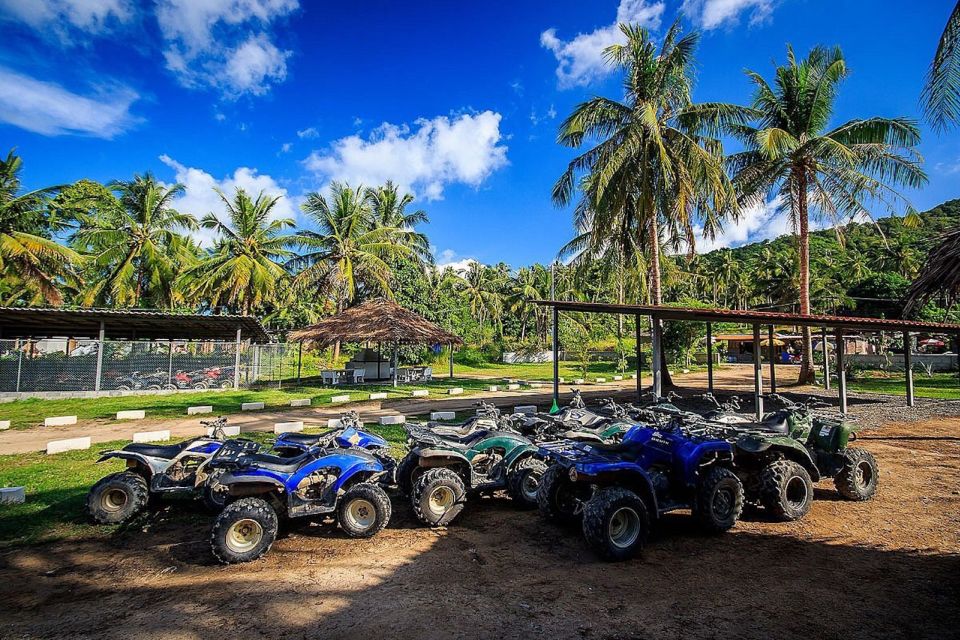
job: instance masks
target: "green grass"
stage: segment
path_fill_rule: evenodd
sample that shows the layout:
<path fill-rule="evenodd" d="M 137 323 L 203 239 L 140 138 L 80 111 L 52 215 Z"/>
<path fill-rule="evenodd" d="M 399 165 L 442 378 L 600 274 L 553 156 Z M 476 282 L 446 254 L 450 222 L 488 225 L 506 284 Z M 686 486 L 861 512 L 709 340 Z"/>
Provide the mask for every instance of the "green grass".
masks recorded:
<path fill-rule="evenodd" d="M 152 515 L 146 514 L 125 525 L 115 526 L 92 525 L 87 519 L 85 513 L 85 502 L 88 489 L 100 478 L 123 469 L 123 461 L 114 460 L 96 465 L 100 451 L 125 446 L 127 441 L 98 444 L 95 449 L 51 455 L 34 453 L 0 456 L 0 487 L 21 486 L 26 487 L 27 497 L 25 504 L 0 506 L 0 548 L 64 539 L 84 539 L 109 536 L 124 529 L 136 530 L 148 522 Z M 403 455 L 406 433 L 402 426 L 381 426 L 372 424 L 365 427 L 368 431 L 379 434 L 389 441 L 392 455 Z M 161 504 L 170 507 L 170 518 L 208 517 L 197 503 L 183 504 L 182 500 L 165 500 Z M 272 433 L 252 432 L 243 436 L 266 444 L 274 439 Z"/>
<path fill-rule="evenodd" d="M 916 397 L 922 397 L 940 399 L 960 399 L 960 383 L 956 374 L 942 373 L 935 374 L 931 377 L 921 373 L 914 373 L 914 388 Z M 905 377 L 901 374 L 890 378 L 868 377 L 859 378 L 847 381 L 851 391 L 856 391 L 905 396 L 906 392 Z"/>
<path fill-rule="evenodd" d="M 427 384 L 401 385 L 395 388 L 388 384 L 376 385 L 327 387 L 315 386 L 286 386 L 281 389 L 267 388 L 256 390 L 222 391 L 119 397 L 104 397 L 93 399 L 21 400 L 0 404 L 0 419 L 10 420 L 12 429 L 22 429 L 39 426 L 47 416 L 76 415 L 79 420 L 113 420 L 117 411 L 132 409 L 145 409 L 148 418 L 186 417 L 186 407 L 198 405 L 212 405 L 215 414 L 228 415 L 240 412 L 242 402 L 263 402 L 268 410 L 290 409 L 289 401 L 296 398 L 311 398 L 314 406 L 329 404 L 332 396 L 349 394 L 352 402 L 367 400 L 370 393 L 386 392 L 389 399 L 409 398 L 413 389 L 427 389 L 435 396 L 444 396 L 449 387 L 462 387 L 466 396 L 485 390 L 488 385 L 503 382 L 466 378 L 449 379 L 444 377 Z"/>

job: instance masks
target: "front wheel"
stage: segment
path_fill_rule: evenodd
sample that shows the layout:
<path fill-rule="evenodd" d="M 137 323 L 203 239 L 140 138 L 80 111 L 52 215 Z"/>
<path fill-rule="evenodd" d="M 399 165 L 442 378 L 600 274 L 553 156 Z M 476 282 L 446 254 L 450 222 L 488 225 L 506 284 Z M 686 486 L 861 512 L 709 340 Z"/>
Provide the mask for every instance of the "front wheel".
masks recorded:
<path fill-rule="evenodd" d="M 735 525 L 741 514 L 744 503 L 744 494 L 742 483 L 732 470 L 722 467 L 714 467 L 708 471 L 699 484 L 694 513 L 702 528 L 708 531 L 716 533 L 727 531 Z"/>
<path fill-rule="evenodd" d="M 520 461 L 507 475 L 507 491 L 513 501 L 519 506 L 526 508 L 536 508 L 538 504 L 538 490 L 541 479 L 548 466 L 541 460 L 531 457 Z"/>
<path fill-rule="evenodd" d="M 466 490 L 463 481 L 453 470 L 445 468 L 434 468 L 426 471 L 418 479 L 414 485 L 411 494 L 411 501 L 416 517 L 423 523 L 430 526 L 445 526 L 451 523 L 460 513 L 463 509 L 466 498 Z"/>
<path fill-rule="evenodd" d="M 877 463 L 873 455 L 865 449 L 859 448 L 848 448 L 843 455 L 844 459 L 842 468 L 834 480 L 837 491 L 846 499 L 856 501 L 866 501 L 873 497 L 877 489 L 879 473 Z"/>
<path fill-rule="evenodd" d="M 87 509 L 90 516 L 94 521 L 100 524 L 118 524 L 131 519 L 139 513 L 146 507 L 149 497 L 149 489 L 146 481 L 141 475 L 128 471 L 108 475 L 96 483 L 89 492 L 87 502 Z"/>
<path fill-rule="evenodd" d="M 368 538 L 375 535 L 385 528 L 391 518 L 392 506 L 389 498 L 381 487 L 368 483 L 360 483 L 349 489 L 340 499 L 338 505 L 338 521 L 341 527 L 348 536 L 356 538 Z"/>
<path fill-rule="evenodd" d="M 542 475 L 537 494 L 537 503 L 540 514 L 546 519 L 562 523 L 568 523 L 576 520 L 579 502 L 576 485 L 569 480 L 567 469 L 559 465 L 550 465 Z"/>
<path fill-rule="evenodd" d="M 253 561 L 267 553 L 276 538 L 278 529 L 278 517 L 276 512 L 268 502 L 260 498 L 247 497 L 229 504 L 215 520 L 211 530 L 211 547 L 213 555 L 222 563 L 229 564 Z"/>
<path fill-rule="evenodd" d="M 604 559 L 612 561 L 628 560 L 641 550 L 646 541 L 650 529 L 648 510 L 643 500 L 634 492 L 618 487 L 600 488 L 585 505 L 582 525 L 584 537 L 589 545 Z"/>
<path fill-rule="evenodd" d="M 764 508 L 776 518 L 783 521 L 795 521 L 805 516 L 811 508 L 814 493 L 812 481 L 806 469 L 798 463 L 790 460 L 777 460 L 767 465 L 760 473 L 760 499 Z"/>

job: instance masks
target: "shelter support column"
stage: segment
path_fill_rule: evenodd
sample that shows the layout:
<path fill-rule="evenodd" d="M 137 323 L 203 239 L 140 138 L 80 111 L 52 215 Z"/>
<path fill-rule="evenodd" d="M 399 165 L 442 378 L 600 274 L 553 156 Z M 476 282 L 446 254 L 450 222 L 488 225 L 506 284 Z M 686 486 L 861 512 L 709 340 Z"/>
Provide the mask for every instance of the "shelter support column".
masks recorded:
<path fill-rule="evenodd" d="M 240 350 L 242 333 L 242 329 L 238 327 L 236 332 L 235 347 L 234 379 L 234 383 L 233 385 L 235 390 L 239 388 L 240 374 Z"/>
<path fill-rule="evenodd" d="M 706 346 L 707 362 L 708 390 L 710 393 L 714 393 L 713 350 L 712 322 L 706 322 Z"/>
<path fill-rule="evenodd" d="M 635 317 L 636 355 L 637 361 L 636 368 L 637 380 L 636 387 L 638 404 L 642 399 L 642 359 L 641 336 L 641 317 L 638 313 Z"/>
<path fill-rule="evenodd" d="M 906 386 L 906 395 L 907 405 L 911 407 L 915 405 L 913 372 L 912 363 L 912 354 L 913 348 L 911 335 L 909 331 L 903 331 L 904 355 L 905 374 Z"/>
<path fill-rule="evenodd" d="M 768 325 L 768 353 L 770 373 L 770 389 L 771 393 L 776 393 L 777 389 L 776 374 L 775 366 L 776 362 L 774 351 L 774 325 Z"/>
<path fill-rule="evenodd" d="M 454 378 L 454 346 L 452 342 L 449 345 L 449 378 L 452 379 Z"/>
<path fill-rule="evenodd" d="M 297 379 L 298 385 L 301 381 L 302 369 L 302 357 L 303 343 L 301 340 L 298 344 L 298 350 L 297 373 Z"/>
<path fill-rule="evenodd" d="M 830 376 L 829 357 L 827 339 L 827 329 L 824 325 L 821 330 L 822 336 L 823 366 L 824 376 L 824 389 L 829 391 L 831 387 Z"/>
<path fill-rule="evenodd" d="M 761 332 L 759 324 L 753 324 L 753 331 L 754 369 L 754 403 L 757 420 L 761 420 L 763 416 L 762 377 L 761 346 Z"/>
<path fill-rule="evenodd" d="M 96 367 L 95 382 L 95 391 L 100 391 L 101 387 L 103 360 L 103 354 L 105 347 L 105 322 L 101 320 L 99 328 L 98 343 Z"/>
<path fill-rule="evenodd" d="M 845 365 L 845 347 L 843 335 L 841 331 L 837 330 L 835 334 L 836 345 L 835 348 L 837 357 L 838 390 L 841 413 L 846 414 L 847 410 L 847 391 Z"/>
<path fill-rule="evenodd" d="M 552 308 L 552 348 L 553 370 L 553 401 L 551 411 L 559 410 L 559 366 L 558 327 L 559 312 L 555 304 Z"/>
<path fill-rule="evenodd" d="M 655 316 L 651 316 L 652 367 L 652 389 L 656 398 L 660 398 L 662 393 L 662 374 L 663 362 L 662 339 L 662 321 Z"/>
<path fill-rule="evenodd" d="M 395 341 L 393 346 L 392 365 L 392 383 L 395 388 L 398 386 L 397 380 L 398 354 L 398 342 Z"/>

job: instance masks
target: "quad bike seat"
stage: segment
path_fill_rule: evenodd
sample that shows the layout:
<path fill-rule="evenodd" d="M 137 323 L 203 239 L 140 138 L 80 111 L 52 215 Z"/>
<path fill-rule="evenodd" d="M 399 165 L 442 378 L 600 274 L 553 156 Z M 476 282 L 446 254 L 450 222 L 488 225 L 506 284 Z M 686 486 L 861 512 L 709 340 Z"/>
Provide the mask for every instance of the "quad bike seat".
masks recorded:
<path fill-rule="evenodd" d="M 788 419 L 790 414 L 786 411 L 778 411 L 768 415 L 761 422 L 734 423 L 730 426 L 750 430 L 756 430 L 785 435 L 789 435 L 790 431 Z"/>
<path fill-rule="evenodd" d="M 144 443 L 135 443 L 127 445 L 123 448 L 123 451 L 135 453 L 146 456 L 164 459 L 172 459 L 179 455 L 185 449 L 193 443 L 192 439 L 183 442 L 171 445 L 156 445 Z"/>
<path fill-rule="evenodd" d="M 309 451 L 294 457 L 286 458 L 269 454 L 254 454 L 246 456 L 243 460 L 251 466 L 266 469 L 280 473 L 290 474 L 294 472 L 308 460 L 313 459 L 314 455 Z"/>
<path fill-rule="evenodd" d="M 283 437 L 284 441 L 305 446 L 312 446 L 319 442 L 321 438 L 326 437 L 326 434 L 313 434 L 291 433 L 285 433 Z"/>

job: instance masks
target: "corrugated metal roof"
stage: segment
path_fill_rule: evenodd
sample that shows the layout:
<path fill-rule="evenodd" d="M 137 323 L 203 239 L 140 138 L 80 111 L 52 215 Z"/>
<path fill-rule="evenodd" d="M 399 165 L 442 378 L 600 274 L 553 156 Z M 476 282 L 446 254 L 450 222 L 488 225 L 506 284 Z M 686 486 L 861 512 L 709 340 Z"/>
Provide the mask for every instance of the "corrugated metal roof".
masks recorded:
<path fill-rule="evenodd" d="M 806 315 L 780 312 L 724 309 L 718 308 L 702 309 L 646 305 L 622 305 L 606 303 L 567 301 L 533 300 L 535 304 L 557 308 L 564 311 L 607 313 L 654 316 L 661 319 L 712 322 L 734 322 L 765 325 L 774 324 L 788 324 L 805 326 L 874 331 L 906 331 L 960 334 L 960 324 L 934 323 L 910 320 L 821 315 Z"/>
<path fill-rule="evenodd" d="M 25 307 L 0 307 L 0 338 L 29 337 L 96 337 L 103 321 L 106 337 L 128 339 L 213 339 L 234 340 L 238 328 L 241 332 L 242 339 L 250 339 L 256 342 L 268 342 L 270 338 L 258 318 L 252 316 L 189 314 L 144 310 L 36 308 Z"/>

